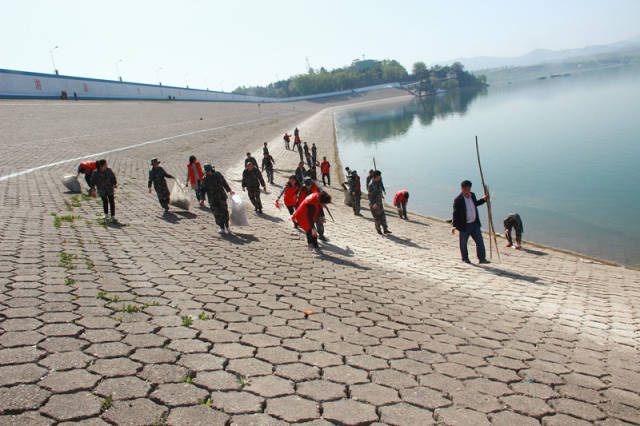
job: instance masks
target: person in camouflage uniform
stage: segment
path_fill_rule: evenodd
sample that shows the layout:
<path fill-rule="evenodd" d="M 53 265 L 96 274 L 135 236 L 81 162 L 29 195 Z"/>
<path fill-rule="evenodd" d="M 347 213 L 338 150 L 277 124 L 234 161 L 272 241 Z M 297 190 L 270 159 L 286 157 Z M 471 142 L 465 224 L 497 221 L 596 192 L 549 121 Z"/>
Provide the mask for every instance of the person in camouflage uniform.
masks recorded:
<path fill-rule="evenodd" d="M 151 188 L 152 184 L 156 192 L 160 205 L 164 208 L 165 212 L 169 210 L 170 194 L 167 184 L 166 178 L 175 179 L 175 178 L 166 172 L 163 168 L 159 166 L 160 162 L 156 157 L 150 161 L 152 166 L 149 172 L 148 184 L 149 192 L 150 194 L 152 192 Z"/>
<path fill-rule="evenodd" d="M 204 165 L 205 176 L 201 184 L 201 191 L 208 199 L 210 207 L 214 215 L 216 224 L 220 227 L 219 233 L 231 233 L 229 222 L 229 214 L 227 204 L 228 193 L 235 194 L 231 189 L 222 174 L 214 169 L 212 165 L 208 163 Z"/>
<path fill-rule="evenodd" d="M 372 180 L 368 187 L 368 195 L 371 212 L 375 222 L 375 227 L 378 234 L 382 234 L 381 227 L 385 234 L 391 234 L 391 232 L 388 228 L 386 221 L 386 217 L 383 202 L 383 193 L 384 191 L 381 182 L 381 172 L 377 170 L 373 173 Z"/>
<path fill-rule="evenodd" d="M 348 171 L 348 181 L 349 191 L 352 196 L 352 207 L 355 215 L 360 215 L 361 197 L 361 188 L 360 179 L 358 175 L 356 170 Z"/>
<path fill-rule="evenodd" d="M 97 169 L 91 174 L 91 185 L 92 195 L 95 195 L 96 188 L 103 204 L 104 220 L 108 220 L 109 207 L 111 211 L 111 221 L 116 222 L 115 213 L 115 204 L 114 189 L 117 188 L 117 180 L 112 170 L 108 168 L 106 160 L 102 159 L 96 162 Z"/>
<path fill-rule="evenodd" d="M 266 185 L 261 172 L 252 162 L 248 162 L 242 176 L 242 187 L 243 191 L 247 190 L 248 192 L 249 198 L 254 207 L 256 212 L 262 213 L 262 206 L 260 198 L 260 186 L 262 186 L 266 193 Z"/>

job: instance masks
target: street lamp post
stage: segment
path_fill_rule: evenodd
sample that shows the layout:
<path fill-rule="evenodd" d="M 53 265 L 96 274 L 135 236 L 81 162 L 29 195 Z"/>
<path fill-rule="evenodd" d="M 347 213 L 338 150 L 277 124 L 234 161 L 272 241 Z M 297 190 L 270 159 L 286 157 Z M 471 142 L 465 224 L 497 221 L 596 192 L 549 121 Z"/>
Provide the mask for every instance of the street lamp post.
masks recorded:
<path fill-rule="evenodd" d="M 160 71 L 163 70 L 163 67 L 159 67 L 157 70 L 157 80 L 159 81 L 159 85 L 162 86 L 162 84 L 160 78 Z"/>
<path fill-rule="evenodd" d="M 189 73 L 185 73 L 184 80 L 185 78 L 185 84 L 186 88 L 189 88 L 188 83 L 188 78 L 187 80 L 188 74 Z"/>
<path fill-rule="evenodd" d="M 123 61 L 123 59 L 119 59 L 115 64 L 116 67 L 119 80 L 121 83 L 123 80 L 120 71 L 119 67 L 119 63 Z"/>
<path fill-rule="evenodd" d="M 57 75 L 59 75 L 58 69 L 56 67 L 54 59 L 53 51 L 59 47 L 57 44 L 56 46 L 51 49 L 50 48 L 50 53 L 53 67 L 54 69 L 54 73 Z"/>

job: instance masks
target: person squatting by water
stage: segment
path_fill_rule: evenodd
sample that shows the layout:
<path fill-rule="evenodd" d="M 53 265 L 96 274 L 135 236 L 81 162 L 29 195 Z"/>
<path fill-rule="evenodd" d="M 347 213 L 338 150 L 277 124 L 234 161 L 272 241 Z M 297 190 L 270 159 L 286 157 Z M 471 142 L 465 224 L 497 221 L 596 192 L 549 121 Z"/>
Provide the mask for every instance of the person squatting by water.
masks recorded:
<path fill-rule="evenodd" d="M 290 137 L 286 132 L 283 137 L 283 139 L 285 144 L 285 148 L 286 150 L 290 150 Z"/>
<path fill-rule="evenodd" d="M 284 195 L 284 204 L 288 211 L 291 216 L 294 213 L 296 206 L 298 198 L 298 193 L 300 190 L 300 186 L 297 179 L 295 175 L 291 175 L 287 183 L 286 183 L 277 199 L 278 204 L 280 200 Z M 297 224 L 293 224 L 297 227 Z"/>
<path fill-rule="evenodd" d="M 508 242 L 507 247 L 511 247 L 513 244 L 511 232 L 512 228 L 515 230 L 516 240 L 515 249 L 521 249 L 522 233 L 524 232 L 523 223 L 519 214 L 517 213 L 509 213 L 503 222 L 505 229 L 505 236 Z"/>
<path fill-rule="evenodd" d="M 323 207 L 331 202 L 331 196 L 324 191 L 320 191 L 307 196 L 297 208 L 291 218 L 293 222 L 297 224 L 306 232 L 307 241 L 309 248 L 318 248 L 318 231 L 313 227 L 318 224 L 318 219 Z"/>
<path fill-rule="evenodd" d="M 322 181 L 324 185 L 326 185 L 330 186 L 331 185 L 330 172 L 330 163 L 328 162 L 326 157 L 323 157 L 323 160 L 320 166 L 321 167 Z M 326 181 L 325 183 L 325 179 L 326 177 Z"/>
<path fill-rule="evenodd" d="M 203 180 L 204 176 L 201 165 L 193 154 L 189 158 L 189 163 L 187 166 L 187 177 L 185 186 L 188 187 L 190 183 L 193 189 L 194 189 L 196 198 L 199 202 L 199 204 L 202 208 L 204 205 L 204 197 L 201 192 L 201 181 Z"/>
<path fill-rule="evenodd" d="M 220 227 L 219 233 L 223 234 L 225 231 L 230 234 L 231 230 L 229 224 L 229 214 L 227 204 L 228 193 L 235 194 L 231 189 L 222 174 L 214 169 L 212 165 L 208 163 L 203 166 L 206 174 L 201 184 L 201 190 L 204 201 L 205 194 L 208 199 L 209 204 L 214 216 L 216 224 Z"/>
<path fill-rule="evenodd" d="M 153 187 L 156 192 L 160 204 L 164 209 L 166 213 L 169 209 L 170 193 L 167 185 L 166 178 L 175 179 L 175 178 L 166 172 L 163 168 L 159 166 L 160 162 L 156 157 L 150 161 L 152 166 L 149 171 L 148 186 L 149 193 L 153 192 L 152 191 L 151 187 L 153 183 Z"/>
<path fill-rule="evenodd" d="M 394 206 L 397 208 L 399 217 L 408 220 L 406 207 L 409 197 L 409 192 L 406 190 L 401 190 L 396 193 L 394 197 Z"/>
<path fill-rule="evenodd" d="M 262 171 L 266 170 L 267 178 L 270 184 L 274 184 L 274 169 L 275 159 L 267 152 L 262 161 Z"/>
<path fill-rule="evenodd" d="M 92 175 L 97 169 L 96 161 L 84 161 L 78 166 L 77 175 L 84 174 L 85 180 L 89 188 L 88 193 L 91 193 L 92 187 L 91 181 Z"/>
<path fill-rule="evenodd" d="M 374 219 L 376 231 L 381 235 L 383 230 L 385 234 L 389 234 L 393 233 L 389 230 L 387 225 L 383 202 L 383 187 L 381 181 L 381 172 L 377 170 L 373 173 L 373 177 L 368 187 L 368 195 L 371 213 Z"/>
<path fill-rule="evenodd" d="M 361 203 L 361 195 L 362 197 L 360 178 L 358 175 L 356 170 L 350 171 L 349 168 L 346 168 L 348 172 L 348 179 L 349 191 L 352 196 L 352 207 L 355 215 L 360 215 Z"/>
<path fill-rule="evenodd" d="M 459 232 L 459 243 L 462 261 L 466 263 L 470 263 L 468 255 L 467 243 L 470 236 L 474 241 L 476 245 L 476 250 L 479 263 L 483 264 L 490 263 L 486 258 L 485 249 L 477 207 L 485 203 L 490 196 L 486 195 L 478 201 L 475 195 L 471 190 L 472 183 L 468 180 L 464 180 L 461 184 L 461 193 L 454 199 L 451 231 L 454 235 L 456 228 Z"/>
<path fill-rule="evenodd" d="M 313 179 L 308 177 L 305 178 L 303 187 L 300 190 L 297 205 L 298 206 L 310 195 L 322 191 L 318 187 Z M 317 216 L 315 227 L 317 231 L 320 240 L 324 241 L 328 240 L 327 239 L 324 234 L 324 226 L 325 218 L 323 209 L 321 208 Z"/>
<path fill-rule="evenodd" d="M 242 190 L 248 192 L 249 198 L 254 207 L 255 211 L 262 214 L 262 206 L 260 196 L 260 186 L 262 186 L 266 193 L 266 185 L 261 172 L 253 162 L 247 162 L 245 170 L 243 171 L 242 182 Z"/>
<path fill-rule="evenodd" d="M 106 222 L 109 217 L 109 209 L 111 213 L 111 221 L 116 222 L 115 213 L 115 200 L 114 191 L 117 187 L 117 180 L 112 170 L 107 167 L 107 162 L 104 158 L 96 162 L 97 169 L 92 173 L 91 184 L 91 193 L 94 198 L 96 189 L 102 201 L 103 207 L 103 217 Z"/>

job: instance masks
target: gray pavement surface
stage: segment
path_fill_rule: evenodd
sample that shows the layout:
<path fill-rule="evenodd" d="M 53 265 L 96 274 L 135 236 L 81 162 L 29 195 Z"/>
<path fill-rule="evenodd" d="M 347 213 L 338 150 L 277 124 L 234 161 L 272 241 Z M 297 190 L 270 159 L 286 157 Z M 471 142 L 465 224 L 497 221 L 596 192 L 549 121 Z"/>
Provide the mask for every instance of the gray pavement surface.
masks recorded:
<path fill-rule="evenodd" d="M 393 90 L 338 102 L 265 105 L 188 103 L 1 101 L 0 176 L 84 155 L 170 137 L 164 141 L 105 155 L 119 182 L 116 198 L 119 225 L 102 225 L 100 200 L 65 193 L 59 178 L 76 170 L 75 161 L 0 181 L 0 424 L 204 424 L 272 425 L 293 423 L 322 424 L 488 424 L 521 425 L 638 424 L 640 420 L 640 272 L 531 246 L 522 251 L 503 251 L 502 261 L 485 266 L 460 264 L 456 240 L 447 224 L 412 214 L 406 222 L 387 209 L 392 236 L 378 237 L 366 207 L 358 218 L 344 205 L 338 188 L 337 161 L 332 161 L 333 222 L 326 222 L 327 243 L 321 243 L 321 254 L 307 250 L 304 235 L 294 230 L 286 212 L 275 208 L 274 199 L 297 162 L 297 153 L 284 151 L 281 135 L 298 125 L 303 139 L 317 143 L 320 156 L 335 157 L 332 112 L 341 105 L 397 95 Z M 193 153 L 203 162 L 211 160 L 238 192 L 244 153 L 253 150 L 257 157 L 265 140 L 276 160 L 276 181 L 263 196 L 264 215 L 247 208 L 250 224 L 220 237 L 209 209 L 163 212 L 154 195 L 146 191 L 149 158 L 159 157 L 167 171 L 185 182 L 187 157 Z"/>

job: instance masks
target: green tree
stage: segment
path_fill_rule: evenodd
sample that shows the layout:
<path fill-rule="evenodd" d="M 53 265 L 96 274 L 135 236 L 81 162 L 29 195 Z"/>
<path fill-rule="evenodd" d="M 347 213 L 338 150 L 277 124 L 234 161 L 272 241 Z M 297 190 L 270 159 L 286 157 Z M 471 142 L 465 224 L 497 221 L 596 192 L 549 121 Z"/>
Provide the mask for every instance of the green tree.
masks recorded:
<path fill-rule="evenodd" d="M 412 74 L 417 77 L 420 77 L 427 69 L 426 65 L 424 62 L 420 61 L 414 63 L 412 69 Z"/>

